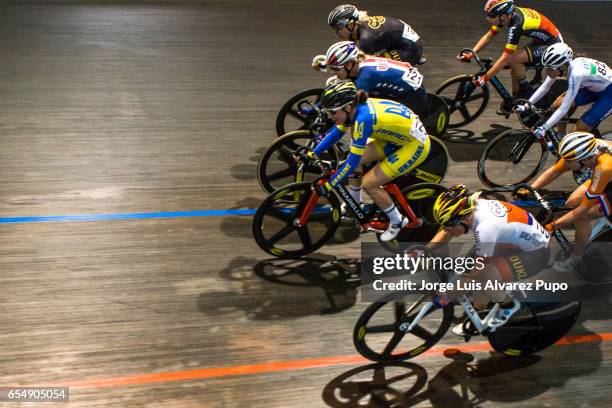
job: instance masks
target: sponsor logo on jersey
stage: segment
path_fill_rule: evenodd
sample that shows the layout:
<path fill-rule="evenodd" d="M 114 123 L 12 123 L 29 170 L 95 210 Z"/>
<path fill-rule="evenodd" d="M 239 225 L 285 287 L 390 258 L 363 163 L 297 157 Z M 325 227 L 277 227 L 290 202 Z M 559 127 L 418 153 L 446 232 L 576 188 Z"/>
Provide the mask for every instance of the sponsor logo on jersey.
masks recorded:
<path fill-rule="evenodd" d="M 386 19 L 384 16 L 372 16 L 368 18 L 368 26 L 373 29 L 378 29 L 385 23 Z"/>
<path fill-rule="evenodd" d="M 497 217 L 504 217 L 507 213 L 507 208 L 499 201 L 494 200 L 496 201 L 489 201 L 489 206 L 488 206 L 491 213 L 492 214 Z"/>
<path fill-rule="evenodd" d="M 424 145 L 420 145 L 411 159 L 406 163 L 398 169 L 399 173 L 402 173 L 414 165 L 419 158 L 420 158 L 422 153 L 424 149 Z"/>

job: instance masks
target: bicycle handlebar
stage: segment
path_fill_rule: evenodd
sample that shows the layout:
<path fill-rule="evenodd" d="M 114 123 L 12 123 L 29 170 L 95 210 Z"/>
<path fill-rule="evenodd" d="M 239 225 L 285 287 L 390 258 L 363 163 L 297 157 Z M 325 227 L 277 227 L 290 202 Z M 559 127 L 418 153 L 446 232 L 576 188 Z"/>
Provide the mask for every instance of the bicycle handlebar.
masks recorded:
<path fill-rule="evenodd" d="M 540 223 L 544 225 L 549 223 L 553 220 L 554 216 L 551 204 L 541 196 L 541 194 L 531 186 L 525 183 L 522 183 L 515 186 L 512 192 L 513 195 L 516 195 L 517 191 L 522 188 L 529 190 L 536 200 L 540 205 L 546 212 L 546 218 Z"/>

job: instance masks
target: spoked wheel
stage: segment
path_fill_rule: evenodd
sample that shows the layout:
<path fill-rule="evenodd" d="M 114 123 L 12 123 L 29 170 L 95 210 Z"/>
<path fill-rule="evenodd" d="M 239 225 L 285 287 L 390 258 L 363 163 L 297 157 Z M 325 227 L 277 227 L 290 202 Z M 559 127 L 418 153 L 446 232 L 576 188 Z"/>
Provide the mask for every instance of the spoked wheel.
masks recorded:
<path fill-rule="evenodd" d="M 435 94 L 428 93 L 427 112 L 422 121 L 429 135 L 440 136 L 444 133 L 448 124 L 450 114 L 449 111 L 449 107 L 443 98 Z"/>
<path fill-rule="evenodd" d="M 488 339 L 491 345 L 496 351 L 509 356 L 520 356 L 535 353 L 551 346 L 568 333 L 578 318 L 581 308 L 581 302 L 576 301 L 567 303 L 551 302 L 546 303 L 542 302 L 523 303 L 520 310 L 515 313 L 506 324 L 496 329 L 496 331 L 488 335 Z"/>
<path fill-rule="evenodd" d="M 265 192 L 269 193 L 292 182 L 313 181 L 319 177 L 321 172 L 319 168 L 312 163 L 300 167 L 293 157 L 293 155 L 298 147 L 304 146 L 314 149 L 316 143 L 310 135 L 308 131 L 295 131 L 276 139 L 263 154 L 258 164 L 257 174 L 260 185 Z M 333 169 L 337 167 L 338 163 L 338 154 L 335 148 L 332 147 L 319 157 Z"/>
<path fill-rule="evenodd" d="M 279 257 L 294 257 L 306 255 L 317 250 L 329 240 L 337 229 L 340 217 L 340 204 L 335 195 L 331 194 L 327 197 L 318 198 L 306 223 L 299 227 L 297 222 L 308 205 L 313 194 L 310 183 L 293 183 L 273 192 L 262 202 L 253 219 L 252 230 L 254 238 L 259 247 L 266 252 Z"/>
<path fill-rule="evenodd" d="M 439 225 L 435 221 L 433 214 L 433 206 L 438 196 L 448 190 L 439 184 L 425 183 L 421 183 L 406 187 L 402 190 L 402 194 L 415 214 L 423 222 L 420 227 L 412 229 L 404 228 L 395 240 L 385 242 L 380 241 L 381 245 L 386 249 L 393 252 L 399 249 L 402 242 L 415 242 L 426 243 L 430 241 L 439 229 Z M 394 203 L 401 209 L 400 203 Z"/>
<path fill-rule="evenodd" d="M 435 93 L 442 97 L 448 106 L 450 115 L 447 128 L 458 128 L 464 126 L 477 118 L 485 109 L 489 100 L 490 94 L 488 86 L 480 87 L 475 86 L 472 82 L 474 76 L 466 75 L 455 77 L 444 82 Z"/>
<path fill-rule="evenodd" d="M 449 305 L 441 309 L 432 306 L 427 313 L 409 333 L 406 329 L 413 321 L 424 305 L 431 301 L 431 294 L 416 297 L 419 295 L 410 296 L 414 301 L 405 298 L 394 301 L 373 303 L 364 311 L 357 321 L 353 335 L 353 341 L 358 352 L 367 359 L 378 362 L 396 362 L 412 358 L 422 353 L 437 343 L 447 333 L 453 318 L 453 306 Z"/>
<path fill-rule="evenodd" d="M 545 164 L 548 156 L 548 152 L 544 143 L 537 140 L 530 131 L 526 130 L 511 129 L 495 137 L 485 148 L 479 160 L 477 168 L 480 180 L 489 188 L 497 189 L 515 185 L 521 183 L 526 183 L 533 179 Z"/>
<path fill-rule="evenodd" d="M 308 110 L 308 105 L 317 103 L 323 90 L 322 88 L 313 88 L 301 92 L 289 99 L 281 108 L 276 119 L 276 130 L 278 137 L 295 130 L 307 130 L 316 117 L 316 112 Z"/>

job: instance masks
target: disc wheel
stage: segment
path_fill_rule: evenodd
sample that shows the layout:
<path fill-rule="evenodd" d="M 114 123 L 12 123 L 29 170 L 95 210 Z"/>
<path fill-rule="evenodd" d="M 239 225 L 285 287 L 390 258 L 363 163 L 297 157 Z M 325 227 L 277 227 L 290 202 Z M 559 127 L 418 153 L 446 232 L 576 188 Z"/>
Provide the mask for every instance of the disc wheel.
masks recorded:
<path fill-rule="evenodd" d="M 526 130 L 511 129 L 495 137 L 485 148 L 479 160 L 477 168 L 479 177 L 483 184 L 492 189 L 504 189 L 520 183 L 527 183 L 534 178 L 547 161 L 548 152 L 543 142 L 539 142 L 530 131 Z"/>
<path fill-rule="evenodd" d="M 389 241 L 380 241 L 380 234 L 376 234 L 379 241 L 384 248 L 391 252 L 395 252 L 399 250 L 402 242 L 415 242 L 426 243 L 430 241 L 439 229 L 439 225 L 435 221 L 433 214 L 433 206 L 438 196 L 447 191 L 448 189 L 438 184 L 428 183 L 421 183 L 406 187 L 402 190 L 402 194 L 408 203 L 413 212 L 422 222 L 420 227 L 412 229 L 403 229 L 395 240 Z M 401 203 L 395 202 L 396 206 L 401 209 Z"/>
<path fill-rule="evenodd" d="M 474 76 L 466 75 L 462 75 L 450 79 L 446 81 L 439 87 L 435 93 L 443 98 L 448 106 L 449 111 L 448 128 L 457 128 L 462 127 L 476 119 L 483 112 L 486 107 L 490 97 L 490 92 L 488 86 L 480 87 L 475 86 L 472 82 Z"/>
<path fill-rule="evenodd" d="M 429 135 L 440 136 L 444 133 L 447 127 L 450 115 L 449 111 L 449 107 L 444 99 L 438 95 L 430 93 L 428 93 L 427 113 L 423 117 L 423 123 Z"/>
<path fill-rule="evenodd" d="M 372 303 L 362 314 L 357 321 L 353 335 L 354 344 L 358 352 L 367 359 L 378 362 L 395 362 L 410 359 L 422 353 L 437 343 L 447 333 L 453 318 L 453 306 L 449 305 L 441 309 L 433 306 L 410 332 L 403 329 L 412 323 L 424 304 L 431 301 L 431 294 L 421 296 L 413 301 L 406 298 L 388 302 L 380 302 Z"/>
<path fill-rule="evenodd" d="M 308 131 L 295 131 L 276 139 L 266 150 L 260 159 L 257 170 L 257 175 L 260 185 L 264 192 L 269 193 L 286 185 L 294 182 L 313 181 L 319 177 L 321 172 L 319 168 L 312 163 L 307 163 L 302 166 L 297 163 L 293 156 L 298 147 L 307 147 L 313 150 L 316 145 L 315 140 L 310 136 Z M 331 147 L 319 157 L 331 168 L 334 169 L 338 166 L 338 153 L 335 147 Z"/>
<path fill-rule="evenodd" d="M 319 101 L 323 88 L 311 88 L 303 91 L 290 98 L 281 108 L 277 115 L 276 122 L 276 130 L 278 137 L 295 130 L 307 130 L 316 117 L 316 112 L 304 112 L 303 107 L 305 108 L 310 104 L 315 104 Z"/>
<path fill-rule="evenodd" d="M 300 227 L 297 223 L 313 194 L 311 183 L 293 183 L 273 192 L 262 202 L 253 219 L 252 228 L 253 237 L 260 248 L 270 254 L 280 257 L 298 257 L 314 252 L 325 244 L 333 235 L 337 229 L 340 217 L 340 204 L 335 195 L 331 194 L 327 197 L 319 197 L 306 223 Z"/>

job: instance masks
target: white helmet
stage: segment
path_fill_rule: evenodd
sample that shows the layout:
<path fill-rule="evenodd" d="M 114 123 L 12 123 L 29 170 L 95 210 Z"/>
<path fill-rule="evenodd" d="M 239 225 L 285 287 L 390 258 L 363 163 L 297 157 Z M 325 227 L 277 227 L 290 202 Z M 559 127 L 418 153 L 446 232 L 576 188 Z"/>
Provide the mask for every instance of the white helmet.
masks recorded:
<path fill-rule="evenodd" d="M 542 57 L 542 65 L 545 67 L 554 68 L 558 68 L 565 64 L 570 62 L 573 58 L 573 51 L 567 44 L 563 43 L 557 43 L 548 47 L 545 51 Z"/>
<path fill-rule="evenodd" d="M 334 67 L 343 66 L 347 63 L 353 61 L 357 61 L 359 50 L 354 42 L 348 41 L 342 41 L 336 43 L 329 47 L 326 54 L 326 65 Z"/>
<path fill-rule="evenodd" d="M 590 158 L 591 157 L 598 153 L 598 144 L 593 134 L 586 132 L 575 132 L 565 135 L 559 144 L 559 152 L 560 156 L 569 161 L 578 161 Z"/>

